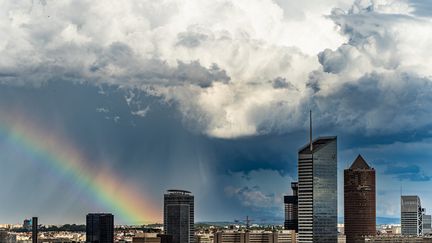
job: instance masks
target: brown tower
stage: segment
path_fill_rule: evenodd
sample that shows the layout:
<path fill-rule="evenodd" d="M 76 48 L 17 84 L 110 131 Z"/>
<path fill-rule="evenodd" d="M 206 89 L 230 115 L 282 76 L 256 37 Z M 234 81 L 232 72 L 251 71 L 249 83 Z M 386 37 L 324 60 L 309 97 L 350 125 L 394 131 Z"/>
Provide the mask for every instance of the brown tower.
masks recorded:
<path fill-rule="evenodd" d="M 346 242 L 351 243 L 364 242 L 364 236 L 376 234 L 376 200 L 375 177 L 375 170 L 369 166 L 365 160 L 359 155 L 353 163 L 350 168 L 344 171 L 344 209 Z"/>

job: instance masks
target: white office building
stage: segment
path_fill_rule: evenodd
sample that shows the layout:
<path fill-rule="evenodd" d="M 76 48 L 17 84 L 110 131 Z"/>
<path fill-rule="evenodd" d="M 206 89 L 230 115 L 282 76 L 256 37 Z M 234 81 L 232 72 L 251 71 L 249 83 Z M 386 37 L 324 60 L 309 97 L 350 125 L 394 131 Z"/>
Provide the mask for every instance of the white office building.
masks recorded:
<path fill-rule="evenodd" d="M 420 198 L 417 196 L 401 196 L 401 229 L 402 235 L 407 236 L 421 236 L 423 233 L 422 229 L 423 229 L 422 217 L 423 215 L 423 210 L 421 206 Z"/>

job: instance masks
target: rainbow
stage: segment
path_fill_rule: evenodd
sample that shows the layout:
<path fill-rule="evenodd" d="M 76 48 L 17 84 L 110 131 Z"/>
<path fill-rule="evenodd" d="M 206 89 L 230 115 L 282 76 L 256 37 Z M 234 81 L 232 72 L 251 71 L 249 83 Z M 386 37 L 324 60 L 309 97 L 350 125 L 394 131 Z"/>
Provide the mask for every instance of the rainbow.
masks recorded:
<path fill-rule="evenodd" d="M 140 224 L 160 222 L 160 209 L 150 201 L 142 197 L 142 192 L 134 189 L 134 185 L 127 184 L 121 181 L 116 174 L 108 169 L 97 169 L 91 168 L 89 163 L 80 152 L 75 149 L 63 140 L 57 137 L 50 132 L 42 129 L 20 117 L 12 116 L 14 119 L 7 119 L 3 114 L 0 120 L 0 135 L 4 135 L 20 148 L 23 153 L 39 159 L 35 160 L 38 163 L 44 163 L 69 179 L 73 185 L 86 190 L 88 196 L 93 200 L 97 200 L 106 210 L 110 210 L 115 216 L 115 218 L 120 217 L 121 221 L 130 224 Z M 6 117 L 11 118 L 10 113 Z"/>

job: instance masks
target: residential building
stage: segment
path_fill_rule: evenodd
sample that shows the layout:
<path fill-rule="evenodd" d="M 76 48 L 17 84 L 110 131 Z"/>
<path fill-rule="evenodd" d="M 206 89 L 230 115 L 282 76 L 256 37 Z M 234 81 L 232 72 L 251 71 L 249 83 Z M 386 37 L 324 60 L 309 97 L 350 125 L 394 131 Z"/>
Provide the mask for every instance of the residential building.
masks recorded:
<path fill-rule="evenodd" d="M 255 230 L 253 231 L 220 231 L 215 233 L 214 238 L 214 243 L 293 243 L 297 242 L 296 234 L 294 230 L 272 231 L 261 231 Z"/>
<path fill-rule="evenodd" d="M 16 243 L 16 235 L 14 234 L 12 234 L 5 230 L 0 230 L 0 243 Z"/>
<path fill-rule="evenodd" d="M 132 243 L 161 243 L 161 238 L 157 236 L 159 235 L 156 233 L 143 233 L 145 234 L 140 234 L 133 237 L 132 238 Z"/>
<path fill-rule="evenodd" d="M 369 243 L 432 243 L 432 238 L 428 237 L 412 236 L 392 235 L 376 235 L 374 236 L 366 237 L 364 242 Z"/>

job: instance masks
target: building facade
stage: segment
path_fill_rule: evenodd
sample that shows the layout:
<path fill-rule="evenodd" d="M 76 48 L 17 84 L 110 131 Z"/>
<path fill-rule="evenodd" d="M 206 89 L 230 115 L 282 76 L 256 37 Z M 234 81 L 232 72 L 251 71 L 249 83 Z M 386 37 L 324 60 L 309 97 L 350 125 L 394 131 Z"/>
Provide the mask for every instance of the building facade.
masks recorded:
<path fill-rule="evenodd" d="M 109 213 L 89 213 L 86 218 L 86 242 L 93 243 L 114 243 L 114 216 Z"/>
<path fill-rule="evenodd" d="M 195 239 L 194 232 L 194 197 L 189 191 L 179 190 L 168 190 L 166 194 L 164 194 L 164 226 L 165 234 L 172 236 L 172 243 L 194 243 Z"/>
<path fill-rule="evenodd" d="M 375 170 L 369 166 L 360 154 L 352 164 L 349 169 L 344 170 L 344 229 L 347 243 L 351 243 L 364 242 L 364 236 L 372 236 L 376 234 L 376 197 Z"/>
<path fill-rule="evenodd" d="M 321 137 L 300 149 L 298 156 L 298 232 L 299 243 L 318 243 L 337 242 L 337 141 L 337 137 Z"/>
<path fill-rule="evenodd" d="M 214 238 L 214 243 L 293 243 L 297 242 L 296 235 L 295 231 L 289 230 L 285 230 L 281 231 L 220 231 L 215 233 Z"/>
<path fill-rule="evenodd" d="M 411 236 L 391 235 L 375 235 L 377 236 L 366 237 L 364 242 L 369 243 L 367 242 L 374 243 L 432 243 L 432 238 L 427 237 Z"/>
<path fill-rule="evenodd" d="M 423 229 L 423 235 L 430 235 L 432 232 L 432 217 L 431 215 L 427 215 L 425 213 L 422 217 Z"/>
<path fill-rule="evenodd" d="M 284 196 L 285 214 L 284 229 L 287 230 L 293 230 L 298 233 L 298 182 L 292 182 L 291 185 L 292 191 L 292 195 L 288 196 Z"/>
<path fill-rule="evenodd" d="M 421 206 L 420 198 L 417 196 L 401 196 L 401 227 L 402 235 L 407 236 L 421 236 L 423 232 L 422 231 L 422 225 L 423 227 L 422 220 L 423 210 Z"/>
<path fill-rule="evenodd" d="M 139 233 L 132 237 L 132 243 L 172 243 L 172 237 L 173 236 L 169 235 L 154 233 Z"/>
<path fill-rule="evenodd" d="M 133 237 L 132 238 L 132 243 L 161 243 L 161 239 L 158 237 L 157 233 L 143 233 L 141 234 L 137 234 Z"/>
<path fill-rule="evenodd" d="M 0 228 L 0 243 L 16 243 L 17 239 L 15 238 L 17 238 L 15 234 L 12 234 L 6 231 L 7 230 L 1 230 Z"/>

